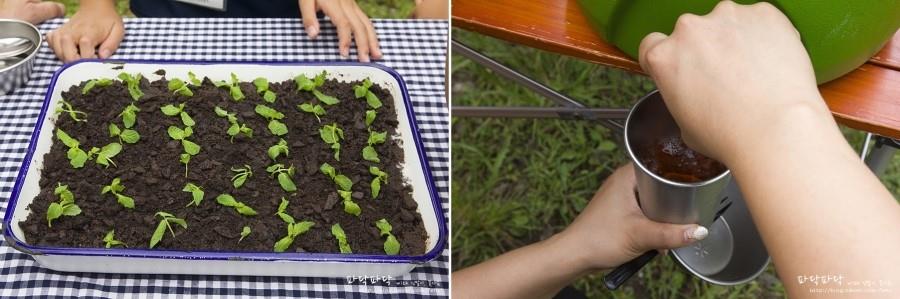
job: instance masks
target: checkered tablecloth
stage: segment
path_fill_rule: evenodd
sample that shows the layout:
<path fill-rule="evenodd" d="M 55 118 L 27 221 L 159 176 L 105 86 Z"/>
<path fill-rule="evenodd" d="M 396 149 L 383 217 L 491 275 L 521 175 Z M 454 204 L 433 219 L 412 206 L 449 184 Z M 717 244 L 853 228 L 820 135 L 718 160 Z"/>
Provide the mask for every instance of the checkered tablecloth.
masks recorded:
<path fill-rule="evenodd" d="M 107 274 L 58 272 L 43 268 L 27 255 L 19 252 L 0 240 L 0 298 L 44 296 L 167 298 L 182 295 L 186 297 L 335 298 L 397 298 L 446 297 L 449 293 L 449 264 L 447 247 L 437 260 L 415 268 L 409 275 L 393 278 L 390 283 L 363 284 L 343 278 L 162 275 Z M 125 21 L 126 37 L 113 58 L 124 59 L 194 60 L 215 61 L 335 61 L 343 59 L 338 55 L 336 31 L 327 21 L 322 23 L 322 32 L 315 41 L 307 38 L 299 19 L 129 19 Z M 449 213 L 448 194 L 449 160 L 449 120 L 445 97 L 445 77 L 448 25 L 443 21 L 379 20 L 374 22 L 385 58 L 378 62 L 395 69 L 407 82 L 419 129 L 445 213 Z M 52 74 L 62 65 L 45 43 L 37 57 L 31 80 L 8 95 L 0 97 L 0 211 L 4 212 L 19 168 L 22 162 Z M 62 24 L 64 20 L 54 20 L 39 26 L 44 33 Z M 356 51 L 351 50 L 351 60 Z"/>

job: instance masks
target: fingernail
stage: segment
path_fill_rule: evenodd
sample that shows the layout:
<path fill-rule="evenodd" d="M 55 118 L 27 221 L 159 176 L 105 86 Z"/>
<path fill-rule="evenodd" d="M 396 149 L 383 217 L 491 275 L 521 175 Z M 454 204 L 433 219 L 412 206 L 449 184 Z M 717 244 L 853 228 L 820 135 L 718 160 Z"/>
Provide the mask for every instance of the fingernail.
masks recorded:
<path fill-rule="evenodd" d="M 319 30 L 317 26 L 312 26 L 308 28 L 308 35 L 312 38 L 314 38 L 318 36 Z"/>
<path fill-rule="evenodd" d="M 363 55 L 361 56 L 360 57 L 360 61 L 363 62 L 367 63 L 370 62 L 370 58 L 368 56 L 364 55 Z"/>
<path fill-rule="evenodd" d="M 340 51 L 340 55 L 344 58 L 348 58 L 349 56 L 349 50 L 347 49 L 341 49 Z"/>
<path fill-rule="evenodd" d="M 686 239 L 697 241 L 705 239 L 708 235 L 708 229 L 702 226 L 698 226 L 693 228 L 688 229 L 685 231 L 685 235 Z"/>
<path fill-rule="evenodd" d="M 107 58 L 111 55 L 111 51 L 107 49 L 101 49 L 99 53 L 100 58 L 104 58 L 103 59 Z"/>

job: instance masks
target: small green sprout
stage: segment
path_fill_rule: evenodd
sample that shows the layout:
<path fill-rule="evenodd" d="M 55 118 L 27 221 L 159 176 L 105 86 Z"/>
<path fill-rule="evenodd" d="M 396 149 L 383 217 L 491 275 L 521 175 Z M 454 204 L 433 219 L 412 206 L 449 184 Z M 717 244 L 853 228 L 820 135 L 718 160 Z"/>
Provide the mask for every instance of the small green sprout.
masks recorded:
<path fill-rule="evenodd" d="M 174 239 L 175 235 L 171 225 L 169 222 L 173 222 L 181 226 L 185 229 L 187 228 L 187 224 L 185 220 L 180 218 L 177 218 L 173 215 L 169 213 L 160 211 L 153 215 L 161 218 L 161 219 L 151 238 L 150 243 L 150 249 L 156 246 L 158 242 L 160 242 L 167 228 Z"/>
<path fill-rule="evenodd" d="M 133 198 L 120 193 L 126 188 L 121 184 L 120 178 L 117 177 L 113 179 L 110 185 L 104 185 L 101 191 L 101 194 L 112 193 L 116 198 L 118 203 L 124 207 L 130 209 L 134 209 L 135 206 Z"/>
<path fill-rule="evenodd" d="M 336 237 L 341 253 L 346 254 L 351 254 L 352 251 L 347 240 L 346 235 L 340 225 L 341 224 L 334 224 L 331 229 L 332 234 Z"/>
<path fill-rule="evenodd" d="M 338 127 L 336 123 L 331 124 L 333 125 L 325 125 L 319 130 L 321 139 L 326 143 L 331 145 L 331 147 L 334 151 L 334 156 L 335 160 L 340 161 L 340 140 L 344 138 L 343 130 Z"/>
<path fill-rule="evenodd" d="M 144 94 L 140 89 L 140 82 L 143 76 L 139 73 L 137 73 L 133 76 L 124 72 L 119 74 L 118 78 L 125 82 L 127 86 L 129 93 L 134 101 L 139 100 Z"/>
<path fill-rule="evenodd" d="M 65 146 L 69 148 L 67 152 L 67 157 L 70 161 L 70 164 L 75 168 L 82 168 L 86 161 L 90 159 L 89 155 L 85 151 L 79 148 L 80 142 L 69 135 L 61 129 L 57 128 L 56 131 L 56 135 L 57 139 L 61 141 Z"/>
<path fill-rule="evenodd" d="M 129 129 L 133 127 L 136 121 L 136 112 L 140 112 L 139 108 L 133 104 L 129 104 L 119 115 L 122 119 L 124 127 Z"/>
<path fill-rule="evenodd" d="M 117 240 L 116 240 L 114 236 L 115 232 L 114 230 L 110 230 L 105 236 L 102 241 L 105 243 L 105 248 L 110 248 L 113 246 L 123 246 L 127 247 L 127 246 L 124 242 Z"/>
<path fill-rule="evenodd" d="M 216 197 L 216 201 L 221 205 L 234 208 L 239 214 L 251 216 L 257 215 L 257 212 L 255 210 L 241 202 L 237 201 L 234 197 L 228 194 L 222 194 Z"/>
<path fill-rule="evenodd" d="M 59 202 L 54 202 L 49 205 L 46 216 L 48 223 L 48 227 L 52 227 L 52 220 L 59 218 L 63 215 L 70 216 L 75 216 L 81 214 L 81 208 L 74 203 L 74 194 L 69 190 L 67 185 L 63 185 L 59 182 L 53 193 L 59 197 Z"/>
<path fill-rule="evenodd" d="M 73 106 L 68 102 L 64 100 L 60 99 L 60 103 L 56 109 L 56 113 L 60 113 L 64 112 L 68 114 L 73 121 L 78 122 L 86 122 L 87 113 L 80 111 L 74 110 Z M 79 115 L 84 115 L 86 118 L 79 118 Z"/>
<path fill-rule="evenodd" d="M 248 226 L 244 226 L 242 229 L 238 243 L 239 243 L 246 237 L 251 233 L 251 228 Z"/>
<path fill-rule="evenodd" d="M 110 86 L 113 82 L 112 80 L 107 78 L 102 78 L 104 79 L 93 79 L 88 81 L 85 85 L 82 90 L 82 95 L 86 95 L 89 91 L 95 87 L 95 86 L 104 87 Z"/>
<path fill-rule="evenodd" d="M 191 85 L 198 86 L 199 86 L 202 84 L 202 80 L 197 77 L 193 72 L 189 71 L 188 74 L 189 81 Z"/>
<path fill-rule="evenodd" d="M 184 96 L 189 97 L 193 96 L 193 92 L 190 89 L 188 84 L 178 78 L 174 78 L 168 82 L 168 90 L 174 93 L 174 94 L 178 94 Z"/>
<path fill-rule="evenodd" d="M 216 87 L 224 87 L 229 89 L 230 94 L 235 101 L 242 101 L 245 97 L 239 85 L 240 82 L 235 74 L 231 72 L 231 84 L 223 80 L 221 81 L 213 82 Z"/>
<path fill-rule="evenodd" d="M 230 126 L 226 132 L 231 137 L 231 141 L 233 144 L 234 137 L 242 132 L 247 138 L 252 138 L 253 132 L 252 128 L 247 127 L 246 124 L 239 124 L 237 118 L 236 113 L 229 112 L 217 106 L 213 108 L 215 112 L 218 116 L 226 118 L 230 124 Z"/>
<path fill-rule="evenodd" d="M 163 106 L 160 108 L 163 113 L 168 116 L 180 116 L 183 124 L 188 127 L 193 127 L 196 123 L 184 109 L 185 107 L 185 103 L 182 103 L 177 106 L 170 104 Z"/>
<path fill-rule="evenodd" d="M 274 252 L 283 252 L 289 248 L 293 242 L 296 237 L 306 232 L 310 229 L 315 226 L 315 223 L 311 221 L 304 221 L 297 223 L 288 223 L 287 230 L 287 235 L 275 243 L 274 248 Z"/>
<path fill-rule="evenodd" d="M 253 84 L 256 86 L 256 90 L 258 94 L 262 94 L 264 101 L 270 103 L 274 103 L 276 99 L 276 94 L 269 89 L 269 84 L 266 78 L 259 77 L 253 80 Z"/>
<path fill-rule="evenodd" d="M 317 119 L 320 123 L 321 121 L 320 115 L 321 116 L 322 116 L 326 114 L 326 112 L 322 106 L 317 104 L 316 105 L 312 105 L 308 103 L 304 103 L 304 104 L 297 105 L 298 109 L 305 112 L 313 114 Z"/>
<path fill-rule="evenodd" d="M 185 177 L 188 177 L 188 166 L 192 156 L 199 154 L 201 147 L 197 144 L 187 139 L 189 137 L 193 134 L 192 126 L 188 126 L 183 129 L 171 125 L 167 130 L 168 135 L 174 140 L 180 141 L 183 147 L 184 152 L 180 156 L 179 161 L 185 165 Z"/>
<path fill-rule="evenodd" d="M 378 197 L 380 190 L 382 184 L 387 184 L 388 175 L 377 167 L 372 165 L 369 169 L 370 173 L 375 176 L 370 184 L 371 192 L 373 199 Z"/>
<path fill-rule="evenodd" d="M 267 153 L 269 157 L 273 159 L 273 161 L 275 161 L 277 157 L 281 156 L 282 154 L 286 157 L 289 153 L 289 149 L 287 145 L 287 142 L 283 139 L 279 139 L 279 142 L 275 145 L 272 146 L 268 148 Z"/>
<path fill-rule="evenodd" d="M 296 186 L 292 180 L 295 171 L 293 165 L 287 168 L 285 168 L 283 164 L 275 164 L 270 166 L 266 169 L 268 173 L 272 174 L 278 180 L 279 184 L 283 190 L 289 192 L 293 192 L 297 190 Z"/>
<path fill-rule="evenodd" d="M 349 178 L 342 174 L 338 174 L 333 166 L 327 163 L 323 163 L 320 167 L 320 171 L 330 177 L 338 186 L 340 190 L 351 191 L 352 186 L 352 182 Z"/>
<path fill-rule="evenodd" d="M 379 229 L 381 236 L 386 236 L 386 240 L 384 244 L 384 250 L 386 254 L 391 255 L 395 255 L 399 253 L 400 248 L 400 244 L 396 238 L 391 232 L 392 231 L 392 227 L 386 219 L 381 219 L 375 222 L 375 226 Z"/>
<path fill-rule="evenodd" d="M 288 130 L 285 124 L 279 121 L 285 117 L 284 114 L 274 109 L 264 105 L 258 104 L 255 108 L 255 112 L 261 116 L 269 120 L 268 127 L 269 130 L 273 135 L 280 136 L 287 134 Z"/>
<path fill-rule="evenodd" d="M 117 167 L 112 158 L 119 154 L 121 152 L 122 148 L 121 144 L 117 143 L 111 143 L 99 148 L 93 147 L 88 153 L 88 159 L 90 159 L 96 155 L 94 159 L 97 164 L 102 165 L 108 168 L 110 164 Z"/>
<path fill-rule="evenodd" d="M 276 213 L 276 215 L 280 217 L 284 222 L 289 223 L 294 223 L 295 221 L 293 217 L 286 213 L 286 210 L 289 203 L 284 197 L 282 197 L 278 209 Z"/>
<path fill-rule="evenodd" d="M 344 207 L 344 211 L 347 213 L 358 217 L 361 213 L 361 210 L 358 204 L 354 203 L 352 199 L 352 191 L 338 190 L 338 193 L 342 200 Z"/>
<path fill-rule="evenodd" d="M 110 125 L 108 126 L 110 137 L 118 137 L 119 141 L 123 143 L 133 144 L 139 142 L 140 136 L 138 132 L 134 130 L 130 129 L 121 129 L 114 123 L 110 123 Z"/>
<path fill-rule="evenodd" d="M 362 155 L 364 159 L 373 162 L 380 163 L 380 159 L 377 152 L 374 147 L 374 145 L 380 144 L 385 142 L 386 138 L 386 132 L 381 133 L 370 131 L 369 133 L 369 137 L 367 141 L 367 146 L 362 149 Z"/>
<path fill-rule="evenodd" d="M 374 121 L 377 115 L 377 114 L 375 110 L 367 110 L 365 116 L 365 122 L 367 127 L 370 127 L 371 125 Z"/>
<path fill-rule="evenodd" d="M 323 72 L 319 74 L 312 80 L 302 74 L 299 75 L 294 78 L 298 86 L 298 90 L 307 91 L 312 92 L 315 97 L 321 102 L 327 105 L 334 105 L 340 102 L 338 99 L 332 96 L 326 95 L 317 89 L 325 83 L 327 72 L 323 71 Z"/>
<path fill-rule="evenodd" d="M 236 173 L 231 179 L 234 188 L 239 188 L 244 185 L 247 179 L 252 176 L 252 170 L 250 166 L 245 164 L 243 168 L 237 168 L 231 167 L 231 171 Z"/>
<path fill-rule="evenodd" d="M 376 95 L 369 90 L 373 83 L 367 78 L 359 85 L 354 86 L 354 93 L 357 98 L 361 98 L 365 97 L 368 105 L 373 109 L 377 109 L 382 106 L 382 102 L 378 99 Z"/>
<path fill-rule="evenodd" d="M 201 203 L 204 198 L 205 193 L 201 187 L 196 185 L 192 183 L 187 183 L 182 191 L 191 193 L 192 201 L 187 204 L 185 207 L 193 205 L 197 206 Z"/>

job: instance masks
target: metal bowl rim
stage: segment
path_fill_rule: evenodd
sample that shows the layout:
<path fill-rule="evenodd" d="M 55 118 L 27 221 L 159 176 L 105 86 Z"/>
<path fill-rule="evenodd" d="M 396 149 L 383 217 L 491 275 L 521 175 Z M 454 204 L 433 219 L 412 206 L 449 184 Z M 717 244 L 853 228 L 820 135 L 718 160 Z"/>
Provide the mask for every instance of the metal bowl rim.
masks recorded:
<path fill-rule="evenodd" d="M 39 29 L 32 24 L 24 21 L 13 19 L 6 19 L 0 18 L 0 23 L 7 22 L 13 23 L 17 23 L 28 26 L 35 32 L 38 39 L 34 47 L 30 52 L 31 52 L 27 57 L 15 63 L 2 68 L 0 68 L 0 73 L 11 70 L 17 68 L 22 65 L 34 60 L 35 57 L 40 50 L 44 40 L 42 35 Z"/>

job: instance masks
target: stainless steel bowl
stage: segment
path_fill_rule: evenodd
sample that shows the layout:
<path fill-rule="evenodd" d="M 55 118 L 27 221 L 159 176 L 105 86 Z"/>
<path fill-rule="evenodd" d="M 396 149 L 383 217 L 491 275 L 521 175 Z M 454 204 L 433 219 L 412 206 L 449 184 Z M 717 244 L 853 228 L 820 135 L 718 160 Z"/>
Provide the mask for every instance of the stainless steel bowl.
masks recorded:
<path fill-rule="evenodd" d="M 687 270 L 696 276 L 708 282 L 719 285 L 733 285 L 745 283 L 755 278 L 765 270 L 770 261 L 770 257 L 756 228 L 736 181 L 732 181 L 722 193 L 722 201 L 727 207 L 709 228 L 709 236 L 693 245 L 669 251 L 675 260 Z"/>
<path fill-rule="evenodd" d="M 0 19 L 0 39 L 9 38 L 23 38 L 29 41 L 33 45 L 30 50 L 14 57 L 0 60 L 0 95 L 4 95 L 23 84 L 30 79 L 33 68 L 35 56 L 39 50 L 43 40 L 39 30 L 34 26 L 29 23 L 17 20 L 7 19 Z"/>

